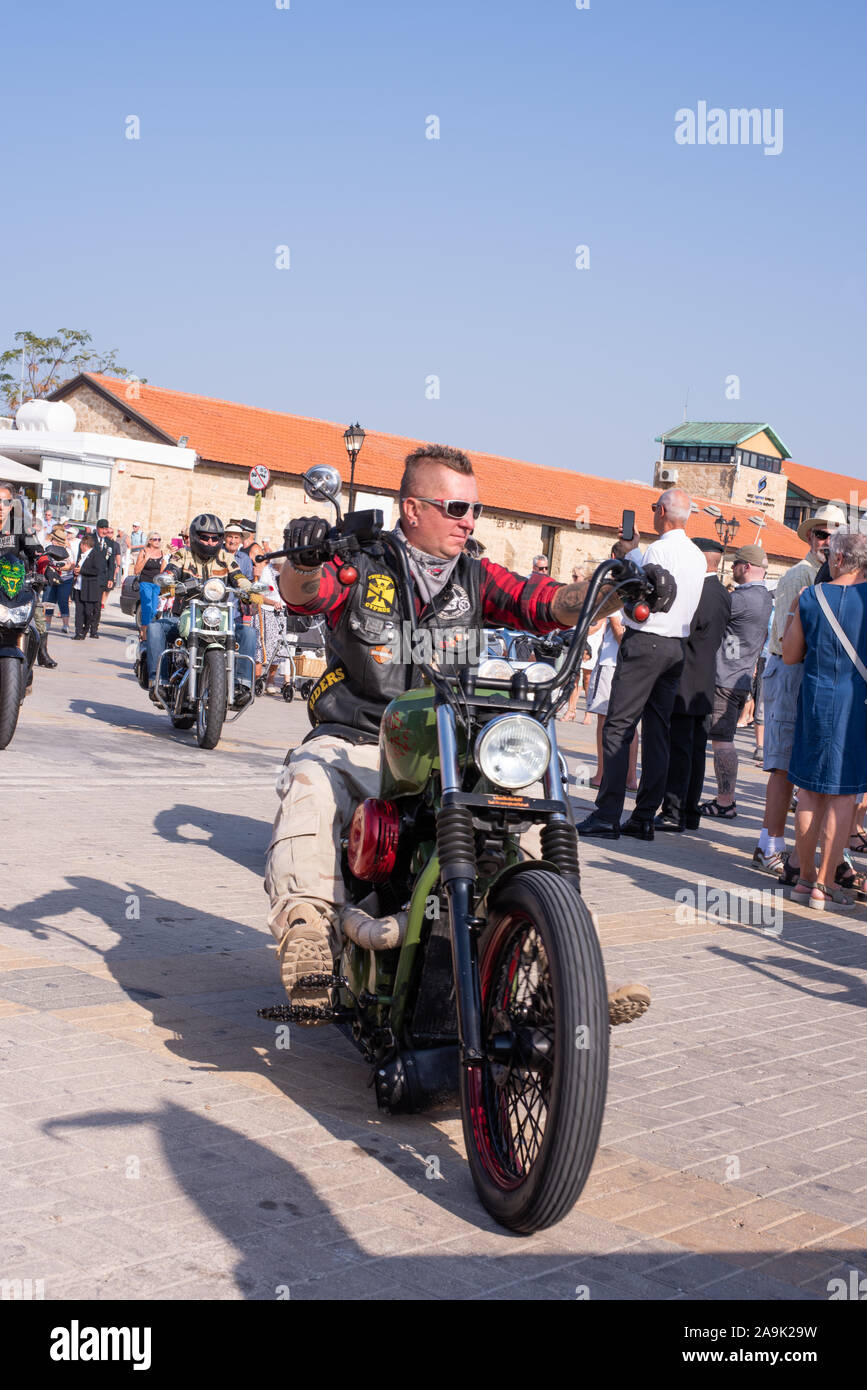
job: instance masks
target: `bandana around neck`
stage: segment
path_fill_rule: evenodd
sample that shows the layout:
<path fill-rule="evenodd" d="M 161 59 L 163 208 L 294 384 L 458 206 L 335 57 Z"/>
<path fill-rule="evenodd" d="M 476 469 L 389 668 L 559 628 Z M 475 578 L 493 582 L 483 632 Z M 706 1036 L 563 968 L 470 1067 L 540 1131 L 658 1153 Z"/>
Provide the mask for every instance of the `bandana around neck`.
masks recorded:
<path fill-rule="evenodd" d="M 410 571 L 424 602 L 428 604 L 445 589 L 458 562 L 459 555 L 449 559 L 431 556 L 410 544 L 398 521 L 393 533 L 406 549 Z"/>

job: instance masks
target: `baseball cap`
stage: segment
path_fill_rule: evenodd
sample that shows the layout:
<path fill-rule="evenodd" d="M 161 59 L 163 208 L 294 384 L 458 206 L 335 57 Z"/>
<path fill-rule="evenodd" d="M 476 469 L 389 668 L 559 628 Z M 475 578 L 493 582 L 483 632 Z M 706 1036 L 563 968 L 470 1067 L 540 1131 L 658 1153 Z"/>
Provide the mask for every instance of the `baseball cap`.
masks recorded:
<path fill-rule="evenodd" d="M 760 567 L 767 567 L 767 558 L 765 553 L 759 545 L 750 544 L 740 547 L 735 553 L 733 559 L 734 563 L 741 562 Z"/>

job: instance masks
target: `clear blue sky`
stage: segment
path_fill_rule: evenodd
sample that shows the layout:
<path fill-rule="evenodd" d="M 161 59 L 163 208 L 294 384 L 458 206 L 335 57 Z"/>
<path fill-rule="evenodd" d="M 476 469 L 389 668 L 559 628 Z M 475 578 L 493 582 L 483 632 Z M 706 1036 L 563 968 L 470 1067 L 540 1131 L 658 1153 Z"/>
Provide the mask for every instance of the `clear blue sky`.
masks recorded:
<path fill-rule="evenodd" d="M 286 11 L 269 0 L 48 3 L 8 11 L 3 34 L 4 213 L 0 233 L 7 273 L 0 322 L 3 348 L 17 329 L 83 328 L 154 384 L 518 457 L 615 477 L 648 478 L 655 434 L 680 422 L 687 388 L 690 419 L 767 419 L 802 463 L 864 475 L 865 7 L 862 0 L 823 5 L 803 0 L 594 0 L 581 12 L 571 0 L 293 0 Z M 757 147 L 676 144 L 675 111 L 707 105 L 784 109 L 783 152 L 774 158 Z M 577 244 L 590 245 L 590 270 L 574 269 Z M 275 247 L 290 246 L 291 269 L 275 269 Z M 725 399 L 727 375 L 740 376 L 741 400 Z M 425 378 L 440 377 L 440 399 L 425 399 Z M 141 119 L 140 140 L 123 135 L 128 115 Z M 429 115 L 439 116 L 441 139 L 424 138 Z"/>

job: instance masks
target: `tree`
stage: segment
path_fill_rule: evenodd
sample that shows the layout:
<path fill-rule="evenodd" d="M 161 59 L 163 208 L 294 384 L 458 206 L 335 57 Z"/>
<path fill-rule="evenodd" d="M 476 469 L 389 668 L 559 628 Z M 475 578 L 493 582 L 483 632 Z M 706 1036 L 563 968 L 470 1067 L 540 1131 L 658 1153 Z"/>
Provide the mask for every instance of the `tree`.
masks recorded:
<path fill-rule="evenodd" d="M 123 378 L 135 375 L 116 363 L 116 348 L 104 353 L 98 353 L 90 347 L 93 338 L 88 332 L 60 328 L 54 336 L 42 338 L 29 331 L 16 332 L 13 339 L 19 346 L 0 354 L 0 397 L 11 415 L 24 401 L 45 397 L 74 376 L 85 371 L 104 373 Z M 23 354 L 23 386 L 22 381 L 22 350 Z"/>

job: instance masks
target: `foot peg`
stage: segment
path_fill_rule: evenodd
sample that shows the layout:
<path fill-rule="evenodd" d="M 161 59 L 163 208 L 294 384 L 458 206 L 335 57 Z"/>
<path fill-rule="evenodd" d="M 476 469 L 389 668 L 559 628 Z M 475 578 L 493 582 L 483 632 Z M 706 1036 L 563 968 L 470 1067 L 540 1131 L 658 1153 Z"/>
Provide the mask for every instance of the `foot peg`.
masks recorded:
<path fill-rule="evenodd" d="M 286 1023 L 329 1022 L 338 1017 L 338 1009 L 331 1005 L 322 1005 L 292 1004 L 288 1003 L 257 1010 L 257 1016 L 269 1021 Z M 340 986 L 348 988 L 348 982 L 343 976 L 320 972 L 306 974 L 297 978 L 296 986 L 300 988 L 334 988 Z"/>
<path fill-rule="evenodd" d="M 257 1016 L 266 1020 L 281 1023 L 332 1022 L 336 1016 L 336 1011 L 331 1007 L 308 1005 L 296 1005 L 283 1004 L 257 1010 Z"/>

